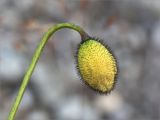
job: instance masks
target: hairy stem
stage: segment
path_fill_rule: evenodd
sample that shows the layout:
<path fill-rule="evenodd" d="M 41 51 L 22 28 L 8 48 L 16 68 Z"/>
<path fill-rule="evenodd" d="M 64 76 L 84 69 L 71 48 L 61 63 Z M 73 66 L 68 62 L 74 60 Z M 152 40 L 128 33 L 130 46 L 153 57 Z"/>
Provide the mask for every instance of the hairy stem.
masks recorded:
<path fill-rule="evenodd" d="M 54 33 L 60 29 L 67 28 L 72 29 L 78 32 L 80 35 L 82 39 L 82 40 L 86 40 L 89 36 L 86 34 L 82 28 L 76 25 L 69 23 L 60 23 L 62 24 L 58 24 L 50 28 L 44 35 L 41 41 L 36 49 L 35 53 L 34 54 L 30 65 L 29 66 L 28 70 L 27 70 L 23 80 L 21 84 L 20 88 L 18 92 L 18 94 L 12 107 L 8 117 L 8 120 L 14 120 L 16 114 L 21 101 L 24 94 L 26 88 L 33 72 L 35 67 L 46 44 L 49 39 Z"/>

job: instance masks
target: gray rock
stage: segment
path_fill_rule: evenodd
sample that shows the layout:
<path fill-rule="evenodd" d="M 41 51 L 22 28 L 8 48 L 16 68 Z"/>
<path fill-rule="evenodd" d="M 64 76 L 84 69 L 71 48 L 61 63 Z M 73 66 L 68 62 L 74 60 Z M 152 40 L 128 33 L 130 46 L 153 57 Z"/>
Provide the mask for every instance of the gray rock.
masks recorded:
<path fill-rule="evenodd" d="M 15 34 L 11 32 L 7 32 L 1 31 L 0 35 L 2 39 L 0 42 L 0 78 L 1 78 L 0 80 L 4 79 L 11 82 L 19 80 L 20 77 L 24 74 L 24 70 L 26 66 L 27 60 L 23 53 L 23 51 L 17 50 L 15 47 L 16 42 L 18 42 L 18 36 Z"/>
<path fill-rule="evenodd" d="M 50 120 L 46 112 L 45 111 L 36 109 L 37 110 L 35 110 L 31 112 L 30 111 L 30 115 L 29 113 L 27 117 L 25 120 Z"/>
<path fill-rule="evenodd" d="M 160 22 L 157 22 L 154 27 L 152 33 L 152 40 L 153 42 L 152 43 L 154 48 L 158 50 L 159 52 L 160 50 Z"/>
<path fill-rule="evenodd" d="M 4 11 L 0 13 L 0 15 L 2 19 L 1 21 L 4 27 L 15 28 L 19 27 L 19 26 L 21 22 L 21 20 L 20 16 L 19 11 L 18 11 L 14 9 L 9 8 Z"/>
<path fill-rule="evenodd" d="M 84 120 L 96 120 L 98 119 L 98 115 L 96 110 L 88 103 L 90 101 L 85 101 L 85 103 L 83 103 L 83 98 L 82 98 L 78 96 L 72 96 L 72 98 L 65 99 L 61 104 L 60 108 L 58 110 L 58 116 L 57 118 L 61 120 L 62 118 L 62 120 L 64 119 L 79 120 L 77 119 Z"/>

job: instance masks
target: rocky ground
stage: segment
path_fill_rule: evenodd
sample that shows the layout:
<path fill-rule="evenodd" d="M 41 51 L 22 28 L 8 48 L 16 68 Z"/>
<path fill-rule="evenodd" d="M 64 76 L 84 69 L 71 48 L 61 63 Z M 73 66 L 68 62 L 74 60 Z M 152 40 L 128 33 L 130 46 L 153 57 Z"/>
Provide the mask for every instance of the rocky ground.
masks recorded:
<path fill-rule="evenodd" d="M 16 117 L 16 120 L 160 120 L 160 46 L 160 2 L 157 0 L 154 1 L 150 0 L 68 0 L 0 0 L 0 120 L 6 120 L 8 113 L 18 91 L 19 86 L 32 57 L 34 51 L 44 32 L 52 25 L 63 22 L 71 22 L 81 26 L 92 36 L 102 38 L 105 43 L 109 45 L 116 56 L 119 64 L 119 70 L 118 81 L 115 90 L 108 95 L 100 95 L 91 90 L 78 79 L 80 79 L 76 72 L 74 56 L 78 45 L 80 41 L 80 37 L 76 32 L 69 30 L 62 30 L 58 32 L 51 39 L 47 45 L 29 84 Z"/>

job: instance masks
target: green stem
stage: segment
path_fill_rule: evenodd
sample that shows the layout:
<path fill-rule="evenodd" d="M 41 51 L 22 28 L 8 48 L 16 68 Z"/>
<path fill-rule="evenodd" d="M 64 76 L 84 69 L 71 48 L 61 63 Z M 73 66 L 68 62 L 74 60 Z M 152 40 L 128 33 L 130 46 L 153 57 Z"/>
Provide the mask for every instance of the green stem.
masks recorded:
<path fill-rule="evenodd" d="M 60 23 L 62 24 L 58 24 L 50 28 L 44 35 L 41 41 L 36 49 L 35 53 L 34 54 L 30 65 L 29 66 L 29 67 L 25 75 L 19 90 L 18 93 L 18 94 L 12 107 L 8 117 L 8 120 L 14 120 L 15 116 L 21 101 L 24 94 L 26 88 L 33 72 L 36 65 L 45 46 L 50 37 L 57 31 L 60 29 L 65 28 L 67 28 L 72 29 L 76 31 L 81 35 L 82 39 L 83 40 L 87 39 L 89 37 L 84 31 L 81 27 L 75 25 L 70 23 Z"/>

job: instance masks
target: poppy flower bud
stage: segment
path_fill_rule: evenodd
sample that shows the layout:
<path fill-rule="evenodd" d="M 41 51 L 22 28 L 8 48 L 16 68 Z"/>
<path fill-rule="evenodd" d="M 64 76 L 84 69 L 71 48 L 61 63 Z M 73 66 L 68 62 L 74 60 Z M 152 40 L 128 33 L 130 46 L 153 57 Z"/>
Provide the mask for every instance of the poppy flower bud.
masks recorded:
<path fill-rule="evenodd" d="M 109 49 L 103 44 L 100 41 L 93 38 L 89 38 L 89 39 L 82 41 L 82 42 L 79 46 L 77 53 L 77 64 L 78 70 L 83 81 L 90 87 L 94 90 L 98 91 L 101 93 L 107 93 L 111 91 L 114 87 L 116 81 L 117 69 L 117 65 L 115 57 L 113 55 Z"/>

